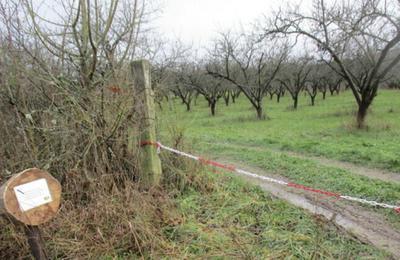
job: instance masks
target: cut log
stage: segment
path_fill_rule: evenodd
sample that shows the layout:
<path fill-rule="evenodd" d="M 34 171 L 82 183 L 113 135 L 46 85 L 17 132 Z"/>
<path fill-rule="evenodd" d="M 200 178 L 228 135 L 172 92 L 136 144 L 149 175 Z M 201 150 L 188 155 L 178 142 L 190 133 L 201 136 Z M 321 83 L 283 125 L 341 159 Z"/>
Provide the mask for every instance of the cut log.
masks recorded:
<path fill-rule="evenodd" d="M 4 214 L 13 217 L 14 219 L 27 225 L 35 226 L 46 222 L 53 218 L 57 213 L 60 205 L 61 195 L 61 186 L 57 179 L 56 179 L 47 172 L 35 168 L 31 168 L 14 175 L 0 187 L 0 214 Z"/>

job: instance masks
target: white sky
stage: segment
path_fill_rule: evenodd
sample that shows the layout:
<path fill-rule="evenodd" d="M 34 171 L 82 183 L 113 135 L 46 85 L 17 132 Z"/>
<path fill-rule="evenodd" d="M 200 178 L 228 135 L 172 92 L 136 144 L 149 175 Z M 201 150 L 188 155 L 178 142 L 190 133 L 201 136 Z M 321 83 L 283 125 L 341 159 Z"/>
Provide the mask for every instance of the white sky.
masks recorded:
<path fill-rule="evenodd" d="M 157 23 L 158 27 L 165 36 L 169 38 L 180 38 L 186 43 L 192 43 L 198 46 L 206 43 L 216 35 L 216 32 L 226 29 L 238 29 L 242 25 L 246 27 L 264 14 L 269 14 L 272 10 L 276 10 L 285 2 L 282 0 L 163 0 L 162 14 Z M 290 2 L 299 2 L 299 0 L 291 0 Z M 303 4 L 310 1 L 304 0 Z"/>

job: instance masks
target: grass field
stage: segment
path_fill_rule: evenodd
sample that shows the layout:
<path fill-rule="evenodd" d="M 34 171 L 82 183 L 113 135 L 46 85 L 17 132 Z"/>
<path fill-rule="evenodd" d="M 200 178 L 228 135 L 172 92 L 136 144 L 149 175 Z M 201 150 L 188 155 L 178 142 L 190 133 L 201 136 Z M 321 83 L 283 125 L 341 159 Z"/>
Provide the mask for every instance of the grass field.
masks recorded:
<path fill-rule="evenodd" d="M 202 142 L 243 144 L 247 146 L 256 146 L 295 151 L 316 155 L 320 155 L 345 161 L 387 169 L 400 172 L 400 91 L 390 91 L 386 90 L 380 92 L 373 104 L 367 120 L 369 129 L 361 131 L 354 129 L 354 113 L 356 109 L 355 101 L 350 92 L 343 93 L 338 96 L 327 96 L 327 100 L 318 99 L 315 107 L 309 106 L 309 98 L 303 96 L 297 111 L 291 110 L 291 98 L 286 95 L 278 105 L 275 100 L 265 99 L 265 111 L 269 119 L 262 121 L 255 120 L 255 112 L 244 96 L 240 97 L 237 103 L 227 107 L 220 101 L 217 108 L 217 114 L 214 118 L 209 115 L 209 110 L 205 102 L 199 102 L 199 106 L 193 106 L 193 112 L 186 113 L 184 107 L 176 99 L 174 112 L 164 111 L 168 116 L 163 118 L 167 122 L 177 122 L 185 131 L 185 136 Z"/>
<path fill-rule="evenodd" d="M 47 249 L 52 259 L 260 259 L 394 259 L 390 253 L 359 240 L 335 225 L 333 221 L 327 220 L 272 196 L 259 187 L 230 174 L 214 174 L 211 167 L 204 167 L 196 162 L 179 158 L 164 151 L 162 157 L 164 177 L 162 187 L 144 192 L 139 191 L 135 183 L 126 180 L 123 185 L 114 180 L 125 180 L 126 176 L 118 178 L 115 172 L 96 179 L 89 185 L 83 175 L 77 174 L 67 178 L 63 188 L 64 202 L 57 218 L 42 227 Z M 206 102 L 200 102 L 188 113 L 177 99 L 171 111 L 165 103 L 163 111 L 158 111 L 160 127 L 161 141 L 170 145 L 180 141 L 179 147 L 194 154 L 225 159 L 241 164 L 258 167 L 301 184 L 395 204 L 400 204 L 400 184 L 386 181 L 372 180 L 337 167 L 327 167 L 306 156 L 314 154 L 343 160 L 341 151 L 349 151 L 348 161 L 394 170 L 398 168 L 391 158 L 397 158 L 399 145 L 397 139 L 399 123 L 396 119 L 400 112 L 399 99 L 400 93 L 386 91 L 379 97 L 369 118 L 369 130 L 358 131 L 351 127 L 352 98 L 347 94 L 317 102 L 317 107 L 309 107 L 304 98 L 298 111 L 289 110 L 290 103 L 287 97 L 279 105 L 266 99 L 266 111 L 271 119 L 262 121 L 255 120 L 254 112 L 242 96 L 237 103 L 227 107 L 221 103 L 216 117 L 210 117 Z M 0 218 L 0 259 L 29 259 L 29 252 L 22 226 L 12 224 L 5 218 Z M 379 213 L 391 223 L 390 229 L 400 230 L 399 215 L 390 210 L 365 208 Z M 288 150 L 306 154 L 303 158 L 292 157 Z M 384 157 L 387 163 L 381 163 L 379 157 Z"/>
<path fill-rule="evenodd" d="M 385 90 L 380 92 L 373 105 L 367 120 L 368 129 L 359 130 L 354 128 L 355 101 L 350 93 L 342 93 L 338 96 L 327 96 L 327 100 L 318 99 L 315 107 L 310 106 L 308 97 L 302 97 L 298 111 L 291 110 L 291 99 L 285 96 L 278 105 L 275 100 L 265 99 L 265 109 L 268 119 L 260 121 L 256 120 L 254 111 L 244 96 L 235 103 L 226 107 L 221 100 L 217 107 L 217 116 L 211 117 L 206 103 L 201 98 L 191 112 L 187 112 L 177 99 L 172 105 L 165 104 L 160 119 L 162 140 L 170 140 L 171 134 L 177 136 L 182 135 L 192 146 L 192 152 L 210 157 L 216 156 L 251 166 L 255 166 L 288 178 L 292 181 L 312 187 L 397 205 L 400 204 L 400 184 L 379 180 L 372 180 L 364 176 L 356 175 L 343 168 L 325 166 L 312 159 L 292 157 L 287 151 L 294 151 L 305 155 L 320 156 L 400 173 L 400 92 Z M 379 212 L 396 227 L 400 229 L 400 220 L 398 215 L 391 210 L 366 208 Z"/>
<path fill-rule="evenodd" d="M 314 217 L 302 210 L 288 204 L 281 200 L 274 199 L 259 188 L 245 183 L 235 177 L 209 175 L 208 183 L 213 183 L 213 191 L 204 193 L 194 190 L 188 190 L 186 194 L 178 199 L 178 204 L 186 220 L 184 224 L 178 227 L 166 230 L 168 236 L 180 246 L 180 255 L 186 258 L 229 259 L 355 259 L 384 259 L 389 257 L 384 252 L 355 240 L 318 216 Z"/>

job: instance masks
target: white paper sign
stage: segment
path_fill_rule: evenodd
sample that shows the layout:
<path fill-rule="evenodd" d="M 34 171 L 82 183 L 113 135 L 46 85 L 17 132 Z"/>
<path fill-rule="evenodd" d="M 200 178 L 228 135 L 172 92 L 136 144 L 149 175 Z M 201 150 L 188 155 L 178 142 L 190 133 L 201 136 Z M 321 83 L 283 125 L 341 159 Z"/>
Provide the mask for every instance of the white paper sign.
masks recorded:
<path fill-rule="evenodd" d="M 21 210 L 22 211 L 27 211 L 47 203 L 51 202 L 52 200 L 49 188 L 46 179 L 42 178 L 25 184 L 14 187 L 14 191 Z"/>

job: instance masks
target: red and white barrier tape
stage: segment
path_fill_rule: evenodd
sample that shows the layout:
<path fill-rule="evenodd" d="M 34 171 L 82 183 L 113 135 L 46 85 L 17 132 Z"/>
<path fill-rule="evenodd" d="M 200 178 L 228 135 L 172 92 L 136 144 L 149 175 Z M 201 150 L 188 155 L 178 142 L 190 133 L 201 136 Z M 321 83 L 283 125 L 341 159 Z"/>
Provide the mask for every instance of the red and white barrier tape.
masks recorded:
<path fill-rule="evenodd" d="M 313 188 L 306 186 L 269 177 L 256 174 L 251 172 L 236 168 L 236 167 L 219 163 L 215 161 L 205 159 L 201 157 L 186 153 L 164 145 L 159 142 L 144 141 L 139 144 L 142 146 L 151 145 L 157 147 L 158 153 L 162 149 L 166 150 L 175 154 L 195 160 L 207 165 L 213 166 L 233 172 L 259 179 L 273 183 L 294 188 L 325 195 L 330 197 L 334 197 L 350 201 L 354 201 L 358 202 L 362 204 L 366 204 L 379 207 L 392 209 L 400 214 L 400 206 L 397 206 L 364 199 L 350 196 L 347 196 L 331 192 Z"/>

